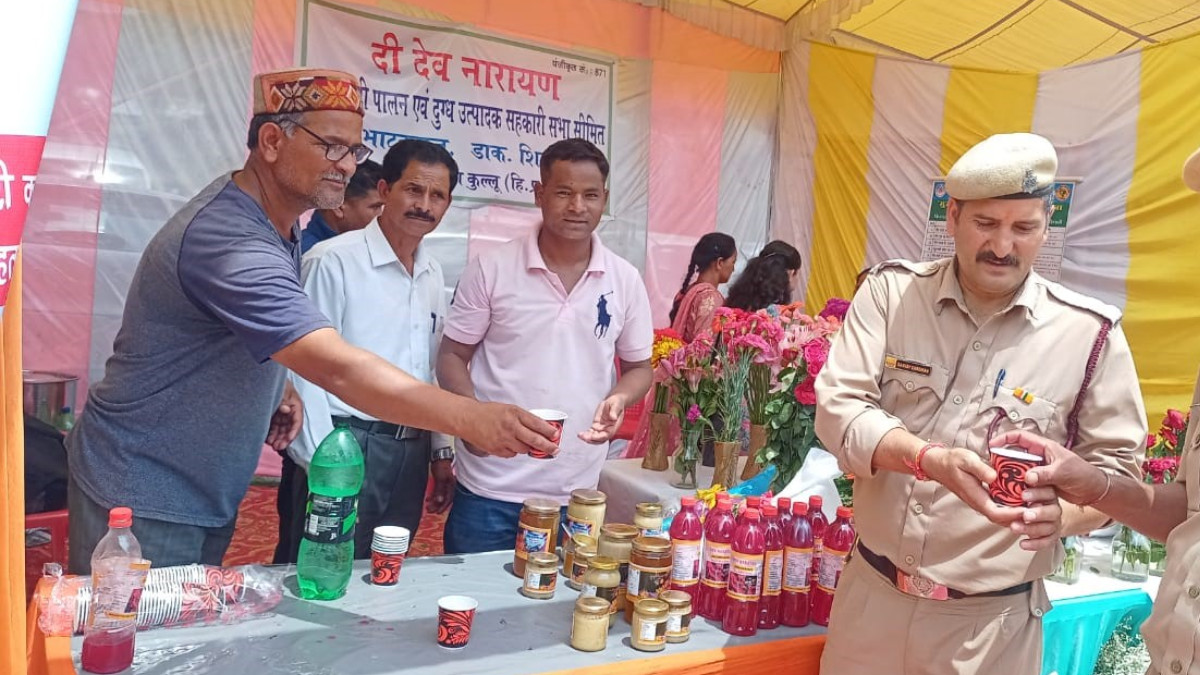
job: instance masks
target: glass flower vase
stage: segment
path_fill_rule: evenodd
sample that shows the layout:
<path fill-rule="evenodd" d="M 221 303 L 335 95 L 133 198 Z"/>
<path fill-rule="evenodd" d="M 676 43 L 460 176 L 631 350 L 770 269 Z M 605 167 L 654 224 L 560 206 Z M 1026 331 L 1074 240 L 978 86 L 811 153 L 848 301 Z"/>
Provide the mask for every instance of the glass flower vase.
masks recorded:
<path fill-rule="evenodd" d="M 1123 524 L 1112 540 L 1111 572 L 1113 577 L 1127 581 L 1136 582 L 1146 581 L 1148 577 L 1151 551 L 1150 540 L 1144 535 Z"/>

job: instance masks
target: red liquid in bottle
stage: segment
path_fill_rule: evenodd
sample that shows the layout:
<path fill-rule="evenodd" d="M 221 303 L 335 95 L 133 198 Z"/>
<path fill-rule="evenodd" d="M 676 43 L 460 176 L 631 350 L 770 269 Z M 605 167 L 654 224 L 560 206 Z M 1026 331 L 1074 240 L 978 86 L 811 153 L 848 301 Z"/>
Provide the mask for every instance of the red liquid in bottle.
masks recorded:
<path fill-rule="evenodd" d="M 749 509 L 735 531 L 732 546 L 726 605 L 722 620 L 722 629 L 731 635 L 751 636 L 757 633 L 759 618 L 759 609 L 764 569 L 764 555 L 766 547 L 765 531 L 758 510 Z"/>
<path fill-rule="evenodd" d="M 764 629 L 772 629 L 778 627 L 781 621 L 781 610 L 784 555 L 784 535 L 776 506 L 768 504 L 762 507 L 765 541 L 764 563 L 758 627 Z"/>
<path fill-rule="evenodd" d="M 694 604 L 698 599 L 701 570 L 701 552 L 704 527 L 696 511 L 696 497 L 684 496 L 681 500 L 681 510 L 673 518 L 669 533 L 673 549 L 673 555 L 670 588 L 688 593 Z"/>
<path fill-rule="evenodd" d="M 741 509 L 738 511 L 736 520 L 739 525 L 744 520 L 746 513 L 750 510 L 760 510 L 761 497 L 752 495 L 746 497 Z"/>
<path fill-rule="evenodd" d="M 820 558 L 823 548 L 823 539 L 828 526 L 828 522 L 822 510 L 823 498 L 817 495 L 809 497 L 808 516 L 812 528 L 813 540 L 813 563 L 810 580 L 810 587 L 816 588 Z"/>
<path fill-rule="evenodd" d="M 781 596 L 782 601 L 781 620 L 784 625 L 792 627 L 806 627 L 810 621 L 810 598 L 813 545 L 812 529 L 808 519 L 808 505 L 803 502 L 798 502 L 793 505 L 793 516 L 790 527 L 785 533 L 784 578 L 783 590 Z"/>
<path fill-rule="evenodd" d="M 823 626 L 828 626 L 835 591 L 847 558 L 854 544 L 855 532 L 851 522 L 852 510 L 846 507 L 838 507 L 836 518 L 827 531 L 821 556 L 819 577 L 817 586 L 813 588 L 811 606 L 811 617 L 813 622 Z"/>
<path fill-rule="evenodd" d="M 84 671 L 101 675 L 120 672 L 130 667 L 134 657 L 135 637 L 136 630 L 123 630 L 112 632 L 98 632 L 86 637 L 82 646 L 81 664 Z"/>
<path fill-rule="evenodd" d="M 780 523 L 780 527 L 786 538 L 786 534 L 791 527 L 792 515 L 792 500 L 785 497 L 781 497 L 776 500 Z"/>
<path fill-rule="evenodd" d="M 718 507 L 708 515 L 705 525 L 705 541 L 703 549 L 702 576 L 699 591 L 699 602 L 695 610 L 696 614 L 711 620 L 720 621 L 724 612 L 732 542 L 735 525 L 730 500 L 718 500 Z"/>

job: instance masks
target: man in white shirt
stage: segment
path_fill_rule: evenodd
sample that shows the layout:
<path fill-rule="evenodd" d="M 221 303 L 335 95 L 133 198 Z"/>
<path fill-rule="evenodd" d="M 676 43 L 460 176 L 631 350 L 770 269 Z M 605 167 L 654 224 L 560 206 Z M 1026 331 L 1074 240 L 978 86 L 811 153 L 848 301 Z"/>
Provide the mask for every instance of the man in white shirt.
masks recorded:
<path fill-rule="evenodd" d="M 405 140 L 393 146 L 385 156 L 379 188 L 386 205 L 381 215 L 364 229 L 321 242 L 303 257 L 302 274 L 305 291 L 347 341 L 378 355 L 421 380 L 432 383 L 438 345 L 447 311 L 442 268 L 420 243 L 437 226 L 451 203 L 451 193 L 458 180 L 458 166 L 445 147 L 423 141 Z M 369 557 L 373 529 L 380 525 L 400 525 L 416 534 L 431 466 L 436 486 L 426 505 L 431 513 L 444 512 L 454 496 L 455 480 L 452 472 L 453 442 L 448 436 L 380 421 L 352 407 L 334 395 L 292 373 L 288 375 L 304 404 L 304 428 L 288 451 L 280 491 L 280 539 L 274 562 L 294 562 L 302 535 L 307 494 L 307 468 L 319 443 L 333 430 L 335 421 L 346 420 L 364 452 L 365 477 L 359 500 L 355 542 L 355 558 Z M 284 522 L 285 506 L 291 506 L 292 516 Z"/>

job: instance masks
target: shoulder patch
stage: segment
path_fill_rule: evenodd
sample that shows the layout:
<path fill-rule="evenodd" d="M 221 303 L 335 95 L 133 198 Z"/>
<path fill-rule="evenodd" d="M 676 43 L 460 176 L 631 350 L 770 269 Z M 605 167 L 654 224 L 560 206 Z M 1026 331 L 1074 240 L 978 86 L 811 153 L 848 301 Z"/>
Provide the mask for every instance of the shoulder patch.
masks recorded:
<path fill-rule="evenodd" d="M 1122 313 L 1118 308 L 1093 297 L 1074 291 L 1056 282 L 1043 280 L 1046 289 L 1051 296 L 1063 303 L 1092 313 L 1116 325 L 1121 319 Z"/>
<path fill-rule="evenodd" d="M 916 262 L 904 259 L 892 259 L 886 261 L 880 262 L 870 269 L 870 274 L 875 274 L 887 269 L 905 270 L 920 276 L 930 276 L 936 273 L 941 267 L 943 261 L 934 261 Z"/>

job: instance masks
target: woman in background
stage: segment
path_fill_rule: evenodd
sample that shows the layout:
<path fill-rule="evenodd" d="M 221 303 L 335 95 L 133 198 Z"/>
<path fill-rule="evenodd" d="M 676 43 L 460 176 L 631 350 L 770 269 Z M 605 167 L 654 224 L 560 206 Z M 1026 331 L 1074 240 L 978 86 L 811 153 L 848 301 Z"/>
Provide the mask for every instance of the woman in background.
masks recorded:
<path fill-rule="evenodd" d="M 801 259 L 800 253 L 795 247 L 777 239 L 767 244 L 757 256 L 749 261 L 745 268 L 730 288 L 725 302 L 725 306 L 754 312 L 774 304 L 785 305 L 790 303 L 799 282 Z"/>
<path fill-rule="evenodd" d="M 717 287 L 730 279 L 736 263 L 737 252 L 735 240 L 727 234 L 715 232 L 704 235 L 694 246 L 680 291 L 676 294 L 669 316 L 672 328 L 687 344 L 703 331 L 710 330 L 715 310 L 724 304 L 724 300 Z M 651 387 L 642 404 L 642 411 L 636 432 L 621 457 L 631 458 L 644 456 L 649 438 L 649 425 L 655 387 Z M 680 433 L 678 421 L 673 417 L 669 434 L 671 439 L 677 439 Z"/>

